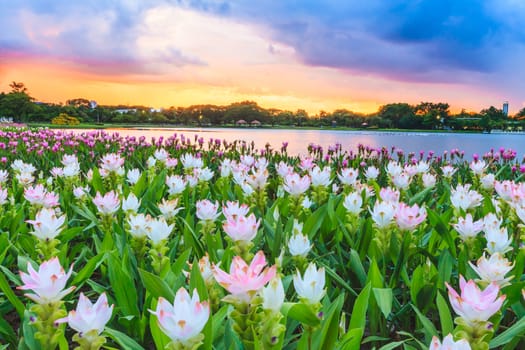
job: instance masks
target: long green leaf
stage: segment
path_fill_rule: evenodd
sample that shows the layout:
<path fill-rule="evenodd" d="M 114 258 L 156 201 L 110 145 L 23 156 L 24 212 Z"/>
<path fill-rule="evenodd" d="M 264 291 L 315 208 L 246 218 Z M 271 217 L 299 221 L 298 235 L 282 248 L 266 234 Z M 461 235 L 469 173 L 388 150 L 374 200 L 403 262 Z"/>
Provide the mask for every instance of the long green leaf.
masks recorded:
<path fill-rule="evenodd" d="M 371 284 L 369 282 L 366 287 L 361 291 L 354 304 L 350 321 L 349 329 L 361 328 L 364 329 L 366 322 L 366 315 L 368 307 L 371 288 Z"/>
<path fill-rule="evenodd" d="M 106 327 L 103 334 L 104 334 L 111 338 L 112 339 L 122 347 L 122 349 L 131 350 L 143 350 L 145 349 L 141 346 L 134 340 L 125 334 L 119 331 Z"/>
<path fill-rule="evenodd" d="M 1 271 L 0 273 L 0 288 L 3 292 L 5 296 L 16 310 L 19 315 L 20 319 L 24 317 L 25 307 L 23 303 L 20 300 L 14 293 L 5 276 Z"/>
<path fill-rule="evenodd" d="M 522 318 L 516 322 L 516 323 L 499 335 L 490 341 L 489 346 L 491 349 L 496 348 L 503 345 L 511 341 L 516 337 L 522 335 L 525 331 L 525 318 Z"/>
<path fill-rule="evenodd" d="M 142 281 L 146 289 L 153 297 L 158 298 L 162 297 L 172 303 L 175 297 L 175 294 L 171 288 L 159 277 L 145 270 L 139 269 L 139 273 Z"/>
<path fill-rule="evenodd" d="M 441 328 L 443 337 L 447 335 L 452 332 L 454 328 L 453 321 L 450 311 L 446 302 L 442 295 L 438 291 L 436 302 L 440 318 Z"/>

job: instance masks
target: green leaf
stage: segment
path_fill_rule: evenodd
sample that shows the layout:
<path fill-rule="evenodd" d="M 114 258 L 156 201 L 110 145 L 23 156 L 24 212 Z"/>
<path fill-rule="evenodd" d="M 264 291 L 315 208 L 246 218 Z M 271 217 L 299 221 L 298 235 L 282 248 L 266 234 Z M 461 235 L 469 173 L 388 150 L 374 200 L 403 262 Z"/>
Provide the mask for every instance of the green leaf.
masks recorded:
<path fill-rule="evenodd" d="M 385 318 L 388 318 L 391 312 L 392 308 L 393 295 L 392 290 L 391 288 L 373 288 L 373 291 L 375 299 L 379 307 Z"/>
<path fill-rule="evenodd" d="M 320 320 L 311 307 L 305 304 L 301 303 L 284 303 L 281 309 L 283 315 L 298 321 L 304 324 L 312 327 L 316 327 L 320 324 Z"/>
<path fill-rule="evenodd" d="M 391 350 L 401 346 L 406 342 L 406 340 L 404 341 L 399 341 L 390 343 L 383 346 L 378 350 Z"/>
<path fill-rule="evenodd" d="M 366 315 L 368 307 L 371 288 L 371 283 L 368 283 L 366 287 L 361 291 L 354 304 L 352 311 L 350 322 L 349 329 L 361 328 L 364 329 L 366 322 Z"/>
<path fill-rule="evenodd" d="M 70 285 L 74 285 L 78 288 L 89 278 L 90 278 L 94 271 L 103 263 L 106 258 L 106 253 L 100 253 L 90 259 L 82 269 L 76 275 Z"/>
<path fill-rule="evenodd" d="M 154 298 L 158 298 L 162 297 L 172 303 L 175 298 L 175 294 L 169 286 L 159 277 L 145 270 L 139 269 L 139 273 L 142 281 L 146 289 Z"/>
<path fill-rule="evenodd" d="M 139 316 L 139 311 L 137 303 L 137 292 L 133 278 L 132 278 L 129 266 L 125 266 L 124 262 L 118 257 L 116 252 L 108 254 L 108 274 L 110 282 L 118 307 L 122 310 L 123 316 Z"/>
<path fill-rule="evenodd" d="M 411 304 L 411 306 L 416 313 L 419 319 L 423 326 L 425 335 L 427 342 L 429 342 L 432 337 L 438 333 L 435 327 L 431 321 L 424 315 L 420 312 L 420 311 L 415 305 Z"/>
<path fill-rule="evenodd" d="M 442 295 L 438 291 L 436 302 L 440 318 L 441 328 L 443 337 L 452 332 L 454 328 L 453 319 L 445 299 L 444 299 Z"/>
<path fill-rule="evenodd" d="M 314 333 L 314 338 L 315 340 L 314 347 L 318 349 L 329 350 L 333 349 L 338 336 L 339 328 L 339 322 L 341 311 L 345 298 L 344 294 L 340 294 L 337 299 L 333 302 L 331 304 L 326 312 L 322 321 L 322 325 L 321 329 Z M 316 346 L 317 342 L 319 344 Z"/>
<path fill-rule="evenodd" d="M 25 306 L 20 300 L 14 293 L 5 276 L 1 271 L 0 273 L 0 290 L 2 290 L 5 296 L 16 310 L 20 317 L 20 318 L 24 318 Z"/>
<path fill-rule="evenodd" d="M 348 331 L 343 338 L 339 345 L 339 349 L 344 350 L 360 350 L 361 348 L 361 340 L 363 336 L 364 332 L 364 328 L 356 328 Z"/>
<path fill-rule="evenodd" d="M 24 312 L 23 319 L 22 329 L 23 331 L 23 338 L 24 342 L 28 349 L 33 350 L 41 350 L 41 346 L 39 342 L 35 339 L 35 329 L 31 324 L 31 320 L 30 322 L 31 315 L 28 310 Z"/>
<path fill-rule="evenodd" d="M 9 323 L 2 317 L 0 317 L 0 334 L 2 334 L 6 337 L 3 338 L 13 345 L 17 343 L 17 336 L 15 332 Z"/>
<path fill-rule="evenodd" d="M 351 268 L 351 271 L 356 274 L 361 284 L 361 286 L 365 286 L 367 277 L 365 270 L 361 261 L 359 255 L 356 250 L 352 249 L 350 251 L 350 255 L 349 264 Z"/>
<path fill-rule="evenodd" d="M 125 334 L 119 331 L 106 327 L 103 334 L 107 335 L 109 337 L 115 341 L 117 343 L 124 349 L 129 350 L 144 350 L 144 348 L 137 343 L 137 342 Z"/>
<path fill-rule="evenodd" d="M 521 336 L 525 330 L 525 318 L 522 318 L 516 322 L 516 323 L 499 335 L 490 341 L 489 345 L 490 349 L 499 347 L 506 344 L 511 341 L 516 337 Z"/>

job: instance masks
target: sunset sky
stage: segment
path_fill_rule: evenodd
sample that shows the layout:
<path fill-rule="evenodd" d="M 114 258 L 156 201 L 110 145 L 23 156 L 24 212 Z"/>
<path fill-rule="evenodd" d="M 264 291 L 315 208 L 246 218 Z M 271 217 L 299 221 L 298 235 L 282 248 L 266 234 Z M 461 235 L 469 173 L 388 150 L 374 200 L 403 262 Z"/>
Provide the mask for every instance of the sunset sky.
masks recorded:
<path fill-rule="evenodd" d="M 100 0 L 0 0 L 0 91 L 9 91 L 10 81 L 24 82 L 33 98 L 46 102 L 60 102 L 79 97 L 96 100 L 100 104 L 140 104 L 154 107 L 185 106 L 204 103 L 223 104 L 253 99 L 262 106 L 294 110 L 302 107 L 311 113 L 344 108 L 360 112 L 373 112 L 381 105 L 393 102 L 418 103 L 422 101 L 448 102 L 455 112 L 462 108 L 475 111 L 494 105 L 500 109 L 503 101 L 509 101 L 511 115 L 525 106 L 525 0 L 465 0 L 403 1 L 399 0 L 293 1 L 206 1 L 130 0 L 126 1 Z"/>

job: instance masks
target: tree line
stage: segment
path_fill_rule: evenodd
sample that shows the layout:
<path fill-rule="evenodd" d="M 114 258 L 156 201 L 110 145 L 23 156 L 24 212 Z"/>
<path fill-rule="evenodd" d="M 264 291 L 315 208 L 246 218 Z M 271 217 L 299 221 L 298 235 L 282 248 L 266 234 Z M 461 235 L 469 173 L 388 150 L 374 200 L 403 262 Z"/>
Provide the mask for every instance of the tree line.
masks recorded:
<path fill-rule="evenodd" d="M 417 106 L 406 103 L 392 103 L 383 105 L 375 113 L 365 114 L 345 109 L 337 109 L 331 112 L 322 111 L 314 115 L 310 115 L 303 109 L 292 111 L 273 108 L 264 108 L 252 101 L 242 101 L 223 106 L 207 104 L 184 107 L 172 107 L 156 110 L 146 106 L 99 105 L 85 98 L 71 99 L 62 104 L 38 102 L 30 96 L 24 83 L 12 82 L 8 93 L 0 93 L 0 117 L 9 118 L 16 122 L 48 122 L 61 114 L 73 117 L 84 123 L 135 123 L 207 126 L 218 126 L 239 125 L 240 120 L 248 124 L 256 121 L 267 126 L 333 127 L 370 128 L 427 129 L 478 130 L 505 129 L 518 129 L 525 128 L 525 108 L 513 116 L 506 116 L 502 109 L 491 106 L 478 112 L 467 112 L 451 113 L 448 103 L 421 102 Z"/>

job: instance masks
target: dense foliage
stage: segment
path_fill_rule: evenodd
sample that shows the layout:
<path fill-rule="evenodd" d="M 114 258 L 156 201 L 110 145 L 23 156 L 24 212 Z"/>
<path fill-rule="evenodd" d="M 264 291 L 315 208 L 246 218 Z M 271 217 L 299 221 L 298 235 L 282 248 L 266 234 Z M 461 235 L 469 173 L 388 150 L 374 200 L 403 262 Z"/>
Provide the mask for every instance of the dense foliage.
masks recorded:
<path fill-rule="evenodd" d="M 48 130 L 0 132 L 0 341 L 5 349 L 66 349 L 75 342 L 82 349 L 166 349 L 351 349 L 368 348 L 439 349 L 449 345 L 456 349 L 523 348 L 525 327 L 523 297 L 525 190 L 522 180 L 525 170 L 512 150 L 490 151 L 478 160 L 466 161 L 459 149 L 444 154 L 406 153 L 396 149 L 360 147 L 354 151 L 309 145 L 310 156 L 300 158 L 286 153 L 286 142 L 279 151 L 255 150 L 249 143 L 185 138 L 182 134 L 154 141 L 90 131 L 79 135 Z"/>
<path fill-rule="evenodd" d="M 422 102 L 416 106 L 405 103 L 392 103 L 381 106 L 377 112 L 366 114 L 354 112 L 346 109 L 338 109 L 331 112 L 322 111 L 315 115 L 310 115 L 304 110 L 291 111 L 272 108 L 265 109 L 252 101 L 245 101 L 224 106 L 205 104 L 186 107 L 172 107 L 161 109 L 155 109 L 144 106 L 99 106 L 95 102 L 82 98 L 71 99 L 62 104 L 35 102 L 28 94 L 24 84 L 12 82 L 12 92 L 0 94 L 0 117 L 13 118 L 14 121 L 31 122 L 47 122 L 63 113 L 77 118 L 84 123 L 141 123 L 209 126 L 236 125 L 251 125 L 256 121 L 265 125 L 278 126 L 337 127 L 368 128 L 434 129 L 473 130 L 510 129 L 516 130 L 525 126 L 525 108 L 512 118 L 508 118 L 502 110 L 492 106 L 477 113 L 469 113 L 462 111 L 456 114 L 451 113 L 447 103 Z"/>

